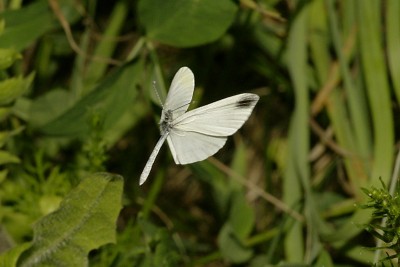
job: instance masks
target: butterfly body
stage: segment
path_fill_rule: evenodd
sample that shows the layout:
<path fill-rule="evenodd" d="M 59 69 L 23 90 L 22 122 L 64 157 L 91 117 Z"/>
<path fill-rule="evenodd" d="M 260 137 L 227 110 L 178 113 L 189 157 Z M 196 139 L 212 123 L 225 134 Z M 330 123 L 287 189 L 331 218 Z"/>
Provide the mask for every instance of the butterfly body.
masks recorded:
<path fill-rule="evenodd" d="M 163 135 L 169 133 L 170 129 L 172 128 L 173 116 L 172 110 L 166 110 L 168 111 L 163 111 L 160 122 L 160 129 L 161 135 Z"/>

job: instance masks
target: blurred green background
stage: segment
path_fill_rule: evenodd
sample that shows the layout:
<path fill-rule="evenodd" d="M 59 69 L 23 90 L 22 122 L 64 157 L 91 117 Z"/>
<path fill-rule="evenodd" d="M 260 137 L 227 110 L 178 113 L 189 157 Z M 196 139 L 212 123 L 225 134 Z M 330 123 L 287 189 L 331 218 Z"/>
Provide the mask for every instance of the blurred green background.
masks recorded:
<path fill-rule="evenodd" d="M 361 188 L 380 187 L 380 178 L 393 189 L 398 175 L 394 170 L 398 145 L 400 85 L 400 0 L 361 0 L 345 1 L 323 0 L 300 1 L 290 0 L 148 0 L 129 1 L 80 0 L 0 0 L 0 253 L 33 239 L 32 224 L 56 209 L 64 197 L 86 176 L 99 171 L 115 173 L 124 177 L 123 207 L 114 226 L 117 230 L 116 241 L 90 252 L 88 265 L 94 266 L 369 266 L 381 257 L 379 252 L 366 247 L 376 247 L 376 240 L 362 229 L 371 219 L 371 211 L 359 208 L 367 199 Z M 261 97 L 250 118 L 215 156 L 205 161 L 183 166 L 175 165 L 168 148 L 164 145 L 145 185 L 138 187 L 139 176 L 159 136 L 158 123 L 162 109 L 153 88 L 154 80 L 163 100 L 173 76 L 181 66 L 188 66 L 194 72 L 196 84 L 193 108 L 239 93 L 252 92 Z"/>

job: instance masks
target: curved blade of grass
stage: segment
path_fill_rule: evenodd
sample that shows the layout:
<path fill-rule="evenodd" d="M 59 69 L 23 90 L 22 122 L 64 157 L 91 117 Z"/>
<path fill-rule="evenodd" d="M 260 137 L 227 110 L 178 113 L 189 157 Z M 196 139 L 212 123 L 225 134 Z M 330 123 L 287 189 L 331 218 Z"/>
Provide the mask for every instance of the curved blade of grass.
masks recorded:
<path fill-rule="evenodd" d="M 108 58 L 112 56 L 118 43 L 117 43 L 116 39 L 124 23 L 127 16 L 128 10 L 129 10 L 127 6 L 128 2 L 124 1 L 117 1 L 110 18 L 108 24 L 107 28 L 102 36 L 102 39 L 98 43 L 94 52 L 93 57 L 104 58 Z M 92 89 L 93 84 L 95 84 L 104 74 L 108 66 L 108 62 L 101 62 L 94 60 L 88 65 L 86 71 L 86 75 L 84 76 L 85 89 Z"/>
<path fill-rule="evenodd" d="M 346 39 L 346 45 L 342 44 L 340 40 L 340 35 L 351 41 L 352 33 L 349 29 L 353 27 L 350 19 L 344 23 L 342 31 L 346 33 L 339 34 L 337 15 L 332 1 L 328 0 L 324 2 L 320 1 L 314 1 L 312 5 L 314 8 L 314 15 L 311 19 L 312 25 L 312 34 L 310 37 L 310 42 L 312 59 L 317 69 L 317 77 L 322 82 L 323 90 L 327 87 L 333 87 L 330 92 L 326 96 L 326 107 L 335 135 L 337 144 L 352 155 L 343 156 L 343 160 L 347 175 L 353 186 L 355 195 L 359 191 L 360 185 L 368 179 L 367 172 L 362 163 L 363 158 L 359 156 L 361 152 L 355 141 L 356 137 L 353 121 L 356 117 L 366 119 L 365 113 L 362 117 L 360 114 L 362 105 L 357 104 L 355 92 L 347 98 L 343 98 L 343 88 L 340 87 L 340 78 L 346 76 L 344 86 L 348 86 L 347 91 L 352 90 L 357 86 L 351 79 L 347 65 L 347 54 L 348 42 Z M 321 235 L 325 241 L 330 242 L 343 241 L 340 245 L 335 242 L 335 246 L 341 246 L 349 239 L 360 232 L 361 228 L 357 227 L 354 222 L 361 218 L 365 220 L 367 213 L 357 215 L 349 220 L 345 227 L 333 232 L 325 227 L 324 229 L 319 229 Z M 338 67 L 333 67 L 335 63 L 326 58 L 331 58 L 328 40 L 323 36 L 331 34 L 338 55 L 338 61 L 344 61 L 340 63 L 340 74 Z M 341 18 L 349 18 L 352 9 L 345 8 L 341 14 Z M 314 16 L 324 16 L 323 20 L 317 20 Z M 363 148 L 364 153 L 373 149 Z M 353 116 L 348 115 L 350 109 L 352 110 Z M 345 101 L 353 96 L 353 101 Z M 329 19 L 329 26 L 331 30 L 328 29 L 328 25 L 327 16 Z M 370 141 L 363 145 L 370 146 Z M 354 106 L 348 109 L 349 104 Z M 344 5 L 348 5 L 347 1 Z"/>
<path fill-rule="evenodd" d="M 343 148 L 352 154 L 344 157 L 344 162 L 349 179 L 353 187 L 355 196 L 360 195 L 360 187 L 364 185 L 368 179 L 367 173 L 369 168 L 367 159 L 371 157 L 372 145 L 371 137 L 368 133 L 370 128 L 366 105 L 366 97 L 362 91 L 361 85 L 355 83 L 350 74 L 348 59 L 343 50 L 345 46 L 341 40 L 341 35 L 339 32 L 339 25 L 337 16 L 333 1 L 326 0 L 327 10 L 332 37 L 336 52 L 338 56 L 338 63 L 340 67 L 340 72 L 343 82 L 347 98 L 342 97 L 342 89 L 339 85 L 331 93 L 327 105 L 328 110 L 338 143 Z M 353 33 L 347 32 L 350 36 Z M 353 38 L 351 36 L 345 38 Z M 348 17 L 348 15 L 343 16 Z"/>
<path fill-rule="evenodd" d="M 284 201 L 291 207 L 300 200 L 304 198 L 302 194 L 302 186 L 306 185 L 302 182 L 309 177 L 309 172 L 307 158 L 309 144 L 308 119 L 308 93 L 305 69 L 307 69 L 306 62 L 306 10 L 304 8 L 293 22 L 292 27 L 289 33 L 287 52 L 288 66 L 294 88 L 296 102 L 294 111 L 291 119 L 288 140 L 289 145 L 288 150 L 288 160 L 284 177 L 283 185 Z M 303 225 L 299 222 L 294 222 L 292 228 L 287 231 L 284 242 L 287 260 L 291 262 L 302 262 L 304 255 L 304 243 L 302 229 Z"/>
<path fill-rule="evenodd" d="M 366 1 L 356 0 L 356 5 L 357 23 L 359 27 L 358 37 L 361 55 L 361 65 L 365 82 L 372 117 L 374 142 L 373 159 L 371 174 L 371 181 L 373 185 L 379 185 L 378 177 L 381 177 L 385 184 L 388 184 L 391 176 L 394 154 L 394 136 L 393 115 L 391 109 L 391 103 L 390 92 L 387 79 L 387 71 L 384 57 L 382 44 L 381 19 L 381 1 L 377 0 Z"/>
<path fill-rule="evenodd" d="M 38 221 L 34 227 L 34 239 L 32 243 L 32 247 L 22 254 L 19 266 L 23 267 L 36 266 L 88 266 L 88 253 L 92 250 L 97 248 L 107 243 L 115 242 L 116 219 L 122 206 L 122 202 L 123 177 L 107 173 L 98 173 L 84 179 L 73 191 L 69 193 L 61 203 L 59 209 Z"/>
<path fill-rule="evenodd" d="M 329 34 L 326 23 L 326 10 L 323 1 L 314 1 L 310 3 L 309 29 L 310 51 L 310 55 L 315 65 L 315 68 L 317 79 L 322 83 L 328 80 L 328 76 L 331 62 L 330 56 L 328 52 L 329 42 Z"/>
<path fill-rule="evenodd" d="M 379 1 L 354 1 L 356 13 L 356 19 L 358 27 L 358 39 L 360 47 L 362 68 L 372 119 L 373 134 L 374 138 L 373 159 L 370 169 L 370 185 L 377 185 L 379 182 L 378 178 L 381 176 L 385 183 L 388 183 L 393 162 L 393 116 L 391 112 L 391 107 L 388 83 L 386 75 L 387 71 L 385 67 L 381 44 L 381 34 L 380 27 L 381 23 L 379 14 L 381 13 Z M 358 234 L 363 229 L 357 225 L 367 222 L 371 217 L 371 211 L 360 209 L 346 223 L 332 235 L 327 236 L 327 240 L 331 241 L 333 246 L 338 248 L 344 246 L 346 241 Z"/>
<path fill-rule="evenodd" d="M 347 97 L 351 129 L 354 134 L 355 149 L 356 155 L 362 158 L 369 158 L 371 151 L 370 150 L 371 137 L 369 133 L 369 129 L 368 116 L 365 96 L 362 92 L 361 88 L 357 87 L 351 77 L 349 67 L 348 61 L 343 52 L 343 43 L 341 39 L 341 35 L 339 33 L 337 17 L 335 11 L 333 1 L 326 1 L 328 5 L 328 13 L 329 23 L 332 34 L 332 40 L 334 44 L 335 50 L 338 57 L 338 61 Z"/>
<path fill-rule="evenodd" d="M 400 103 L 400 49 L 400 33 L 399 29 L 400 21 L 400 1 L 396 0 L 388 0 L 386 4 L 386 17 L 387 49 L 388 56 L 387 57 L 389 66 L 389 70 L 391 74 L 391 78 L 393 82 L 394 89 L 397 99 L 398 103 Z"/>

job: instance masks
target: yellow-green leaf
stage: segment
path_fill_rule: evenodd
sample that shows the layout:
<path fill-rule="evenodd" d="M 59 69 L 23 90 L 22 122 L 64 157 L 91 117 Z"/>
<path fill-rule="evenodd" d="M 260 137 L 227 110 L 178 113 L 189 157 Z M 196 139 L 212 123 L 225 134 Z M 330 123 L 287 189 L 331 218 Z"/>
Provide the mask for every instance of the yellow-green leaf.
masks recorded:
<path fill-rule="evenodd" d="M 20 162 L 19 158 L 12 154 L 6 151 L 0 150 L 0 165 L 8 163 L 18 163 Z"/>
<path fill-rule="evenodd" d="M 15 60 L 21 58 L 21 56 L 16 50 L 12 49 L 4 49 L 0 48 L 0 70 L 5 69 L 9 67 L 13 64 Z"/>
<path fill-rule="evenodd" d="M 84 179 L 73 191 L 69 193 L 61 203 L 59 209 L 38 221 L 34 227 L 34 239 L 32 243 L 32 247 L 23 253 L 19 261 L 20 267 L 35 266 L 88 266 L 88 253 L 92 250 L 97 248 L 107 243 L 115 242 L 116 220 L 122 206 L 122 198 L 123 180 L 122 176 L 106 173 L 96 173 Z"/>
<path fill-rule="evenodd" d="M 29 76 L 25 78 L 21 76 L 8 79 L 0 82 L 0 105 L 8 104 L 26 92 L 30 85 L 33 79 L 34 75 L 30 74 Z"/>

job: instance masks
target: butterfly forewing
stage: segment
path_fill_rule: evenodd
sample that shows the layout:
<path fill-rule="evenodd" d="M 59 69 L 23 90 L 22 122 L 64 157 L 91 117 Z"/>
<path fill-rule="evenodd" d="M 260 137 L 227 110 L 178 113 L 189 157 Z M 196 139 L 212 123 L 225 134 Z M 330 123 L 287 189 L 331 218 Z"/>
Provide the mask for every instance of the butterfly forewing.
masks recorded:
<path fill-rule="evenodd" d="M 182 115 L 172 122 L 172 126 L 167 141 L 176 164 L 187 164 L 203 160 L 213 155 L 224 146 L 227 136 L 231 135 L 237 131 L 243 124 L 247 120 L 259 98 L 256 94 L 239 94 L 190 111 Z"/>
<path fill-rule="evenodd" d="M 169 110 L 173 112 L 174 119 L 185 113 L 188 108 L 192 98 L 194 89 L 194 76 L 191 70 L 186 67 L 181 67 L 175 75 L 172 82 L 163 108 L 163 113 Z"/>
<path fill-rule="evenodd" d="M 173 123 L 173 128 L 183 132 L 187 131 L 200 133 L 205 135 L 214 136 L 228 136 L 234 134 L 244 123 L 248 118 L 259 99 L 258 95 L 247 93 L 226 98 L 198 108 L 190 111 L 177 118 Z"/>

